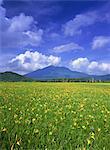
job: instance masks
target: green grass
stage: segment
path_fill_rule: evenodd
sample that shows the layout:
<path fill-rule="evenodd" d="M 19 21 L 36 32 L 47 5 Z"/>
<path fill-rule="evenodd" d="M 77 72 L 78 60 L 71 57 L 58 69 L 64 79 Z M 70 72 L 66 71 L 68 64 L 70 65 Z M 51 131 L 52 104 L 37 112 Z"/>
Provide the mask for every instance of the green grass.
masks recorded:
<path fill-rule="evenodd" d="M 22 150 L 26 149 L 33 150 L 110 150 L 110 83 L 0 83 L 0 149 L 7 150 L 18 150 L 18 149 Z"/>

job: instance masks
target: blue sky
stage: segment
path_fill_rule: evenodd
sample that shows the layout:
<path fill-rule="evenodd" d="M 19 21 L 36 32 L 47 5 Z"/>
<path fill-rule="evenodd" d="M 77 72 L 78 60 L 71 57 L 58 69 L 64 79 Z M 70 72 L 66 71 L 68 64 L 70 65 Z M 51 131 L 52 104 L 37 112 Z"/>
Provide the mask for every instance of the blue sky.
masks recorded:
<path fill-rule="evenodd" d="M 63 1 L 56 1 L 48 0 L 50 1 L 24 0 L 18 0 L 20 1 L 12 0 L 0 0 L 0 57 L 0 72 L 7 71 L 11 71 L 23 74 L 51 65 L 61 66 L 65 66 L 73 70 L 83 72 L 90 74 L 110 74 L 110 9 L 110 2 L 105 0 L 99 0 L 95 1 L 93 0 Z"/>

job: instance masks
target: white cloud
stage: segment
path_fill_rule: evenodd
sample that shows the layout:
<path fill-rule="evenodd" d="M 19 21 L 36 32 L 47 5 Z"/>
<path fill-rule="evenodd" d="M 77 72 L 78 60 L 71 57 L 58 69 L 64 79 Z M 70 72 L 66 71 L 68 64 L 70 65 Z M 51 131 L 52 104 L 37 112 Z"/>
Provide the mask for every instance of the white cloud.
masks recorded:
<path fill-rule="evenodd" d="M 37 70 L 38 69 L 40 69 L 50 65 L 58 65 L 60 63 L 61 59 L 60 57 L 55 56 L 51 55 L 47 56 L 48 55 L 43 55 L 43 54 L 38 52 L 38 51 L 33 52 L 29 51 L 27 51 L 23 54 L 18 55 L 9 62 L 10 63 L 10 67 L 12 70 L 13 71 L 19 72 L 18 71 L 21 73 L 26 73 Z"/>
<path fill-rule="evenodd" d="M 95 61 L 89 61 L 89 59 L 87 58 L 77 58 L 79 59 L 72 60 L 70 63 L 71 66 L 73 70 L 83 72 L 90 74 L 94 74 L 98 75 L 103 74 L 110 74 L 110 63 L 107 63 Z"/>
<path fill-rule="evenodd" d="M 1 17 L 0 28 L 1 44 L 0 46 L 3 48 L 22 48 L 29 45 L 32 46 L 37 46 L 42 42 L 43 30 L 37 28 L 36 23 L 37 23 L 32 16 L 27 16 L 23 13 L 22 13 L 17 16 L 12 17 L 14 18 L 7 18 L 6 15 L 6 9 L 0 6 L 0 19 Z"/>
<path fill-rule="evenodd" d="M 78 58 L 78 59 L 71 61 L 72 68 L 76 70 L 80 70 L 82 67 L 84 69 L 89 63 L 88 59 L 86 58 Z"/>
<path fill-rule="evenodd" d="M 83 30 L 88 28 L 86 27 L 91 27 L 92 25 L 96 25 L 96 23 L 110 23 L 110 3 L 105 4 L 103 7 L 98 8 L 98 10 L 96 9 L 92 11 L 89 11 L 84 13 L 78 14 L 73 18 L 65 23 L 62 27 L 63 33 L 67 36 L 74 36 L 78 34 L 81 34 Z"/>
<path fill-rule="evenodd" d="M 97 36 L 95 37 L 94 38 L 92 44 L 92 49 L 95 49 L 102 48 L 108 45 L 110 46 L 110 36 Z"/>
<path fill-rule="evenodd" d="M 70 43 L 62 45 L 57 46 L 52 49 L 54 52 L 59 53 L 70 51 L 75 50 L 83 50 L 84 48 L 75 43 L 71 42 L 73 43 Z"/>
<path fill-rule="evenodd" d="M 21 32 L 26 30 L 30 30 L 29 29 L 34 20 L 32 16 L 26 16 L 24 15 L 26 14 L 22 13 L 18 16 L 16 16 L 11 19 L 11 23 L 9 28 L 7 29 L 11 32 Z"/>
<path fill-rule="evenodd" d="M 86 12 L 88 13 L 80 14 L 76 15 L 73 19 L 68 21 L 67 23 L 63 25 L 63 28 L 64 34 L 68 36 L 68 35 L 71 36 L 75 35 L 76 34 L 80 34 L 82 32 L 82 28 L 85 27 L 86 27 L 93 24 L 97 21 L 98 17 L 96 12 Z"/>
<path fill-rule="evenodd" d="M 27 39 L 25 46 L 27 43 L 28 40 L 28 43 L 33 46 L 37 46 L 42 40 L 43 31 L 44 30 L 40 29 L 39 30 L 35 32 L 29 31 L 22 33 L 25 35 L 26 35 Z"/>

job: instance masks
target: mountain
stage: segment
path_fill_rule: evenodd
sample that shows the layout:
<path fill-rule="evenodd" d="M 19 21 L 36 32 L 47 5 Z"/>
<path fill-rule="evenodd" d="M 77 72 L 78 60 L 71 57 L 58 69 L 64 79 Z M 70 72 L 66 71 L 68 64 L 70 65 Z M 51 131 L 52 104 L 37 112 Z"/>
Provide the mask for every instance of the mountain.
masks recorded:
<path fill-rule="evenodd" d="M 58 67 L 54 66 L 51 66 L 41 69 L 35 71 L 27 74 L 25 76 L 33 79 L 42 80 L 56 79 L 63 78 L 87 78 L 90 76 L 87 74 L 75 71 L 71 71 L 71 70 L 65 67 Z"/>
<path fill-rule="evenodd" d="M 48 80 L 53 80 L 58 79 L 59 81 L 63 78 L 64 79 L 70 79 L 70 81 L 86 81 L 90 80 L 95 81 L 93 80 L 101 81 L 99 80 L 104 81 L 110 81 L 110 74 L 106 75 L 99 75 L 101 76 L 95 75 L 90 75 L 83 73 L 75 71 L 71 71 L 71 70 L 65 67 L 60 67 L 51 66 L 41 69 L 35 71 L 27 74 L 25 75 L 20 75 L 16 73 L 12 72 L 6 72 L 0 73 L 0 81 L 11 82 L 18 82 L 23 81 L 23 82 L 27 81 L 28 82 L 38 80 L 39 82 L 39 80 L 43 81 Z"/>
<path fill-rule="evenodd" d="M 95 80 L 110 81 L 110 74 L 106 74 L 108 75 L 102 75 L 96 76 L 98 75 L 93 75 L 90 77 L 94 79 Z"/>
<path fill-rule="evenodd" d="M 2 72 L 4 73 L 0 73 L 0 81 L 9 82 L 13 82 L 26 81 L 33 81 L 33 79 L 30 79 L 24 76 L 20 75 L 16 73 L 10 72 Z"/>

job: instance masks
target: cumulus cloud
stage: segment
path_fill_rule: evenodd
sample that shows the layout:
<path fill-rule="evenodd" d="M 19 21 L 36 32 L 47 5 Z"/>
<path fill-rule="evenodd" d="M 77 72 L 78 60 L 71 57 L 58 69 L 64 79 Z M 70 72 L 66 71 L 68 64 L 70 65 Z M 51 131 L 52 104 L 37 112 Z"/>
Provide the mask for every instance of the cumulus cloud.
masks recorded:
<path fill-rule="evenodd" d="M 84 69 L 89 63 L 88 59 L 86 58 L 78 58 L 78 59 L 71 61 L 72 68 L 76 70 L 80 70 L 81 68 Z"/>
<path fill-rule="evenodd" d="M 36 23 L 37 23 L 32 16 L 27 16 L 23 13 L 22 13 L 17 16 L 12 17 L 14 18 L 7 18 L 6 15 L 6 9 L 1 6 L 0 7 L 0 19 L 1 17 L 0 28 L 1 43 L 1 47 L 4 48 L 17 48 L 21 47 L 21 48 L 29 45 L 32 46 L 37 46 L 41 43 L 43 34 L 43 30 L 38 28 L 37 27 Z"/>
<path fill-rule="evenodd" d="M 103 74 L 110 74 L 110 63 L 107 63 L 95 61 L 91 61 L 87 58 L 77 58 L 79 59 L 72 60 L 70 63 L 71 66 L 73 70 L 83 72 L 85 72 L 89 74 L 94 74 L 98 75 Z"/>
<path fill-rule="evenodd" d="M 52 49 L 55 53 L 60 53 L 74 50 L 83 50 L 84 48 L 77 44 L 73 42 L 66 44 L 57 46 Z"/>
<path fill-rule="evenodd" d="M 108 45 L 110 46 L 110 36 L 97 36 L 95 37 L 94 38 L 92 44 L 92 49 L 95 49 L 102 48 Z"/>
<path fill-rule="evenodd" d="M 27 30 L 29 30 L 30 26 L 34 20 L 32 16 L 24 16 L 26 15 L 22 13 L 18 16 L 16 16 L 11 19 L 11 23 L 8 29 L 10 32 L 21 32 Z"/>
<path fill-rule="evenodd" d="M 56 56 L 50 55 L 48 56 L 38 52 L 38 51 L 33 52 L 29 51 L 27 51 L 23 54 L 18 55 L 9 62 L 10 67 L 12 71 L 16 71 L 16 72 L 20 71 L 19 72 L 24 74 L 25 73 L 26 73 L 37 70 L 38 69 L 39 69 L 52 65 L 58 65 L 60 63 L 61 59 L 61 58 Z"/>

